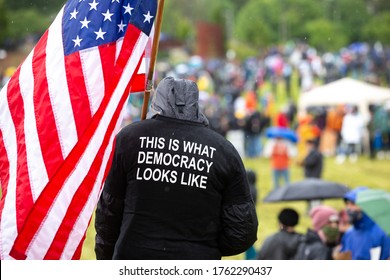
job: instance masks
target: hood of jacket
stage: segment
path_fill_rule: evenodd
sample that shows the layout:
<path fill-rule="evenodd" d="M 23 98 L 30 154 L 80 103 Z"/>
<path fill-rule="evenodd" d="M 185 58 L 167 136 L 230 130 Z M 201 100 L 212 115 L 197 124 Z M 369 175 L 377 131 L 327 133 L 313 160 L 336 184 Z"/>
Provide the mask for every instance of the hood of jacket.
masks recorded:
<path fill-rule="evenodd" d="M 157 115 L 160 115 L 173 118 L 195 122 L 202 123 L 207 126 L 210 124 L 199 108 L 199 92 L 197 84 L 192 81 L 184 79 L 176 79 L 172 77 L 165 77 L 159 84 L 155 90 L 147 116 L 148 119 L 152 118 Z"/>
<path fill-rule="evenodd" d="M 356 221 L 353 222 L 353 226 L 357 229 L 368 229 L 374 226 L 375 222 L 370 218 L 367 215 L 363 210 L 362 213 L 362 217 L 360 220 Z M 348 200 L 354 203 L 356 203 L 358 193 L 363 191 L 368 190 L 368 187 L 362 186 L 360 186 L 348 192 L 344 195 L 344 200 Z"/>

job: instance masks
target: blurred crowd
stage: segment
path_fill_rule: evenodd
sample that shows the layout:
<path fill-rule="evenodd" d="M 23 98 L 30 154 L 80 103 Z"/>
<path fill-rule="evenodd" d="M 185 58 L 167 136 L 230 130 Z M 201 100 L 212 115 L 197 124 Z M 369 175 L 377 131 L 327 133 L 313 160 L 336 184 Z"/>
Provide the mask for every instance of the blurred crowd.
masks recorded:
<path fill-rule="evenodd" d="M 370 106 L 371 119 L 367 120 L 350 104 L 334 107 L 311 107 L 304 114 L 298 113 L 297 102 L 299 95 L 320 84 L 325 84 L 347 76 L 382 86 L 390 86 L 390 49 L 386 49 L 379 43 L 372 45 L 364 43 L 356 43 L 335 53 L 321 53 L 306 45 L 287 44 L 283 47 L 269 49 L 264 55 L 249 58 L 244 61 L 236 60 L 232 54 L 226 60 L 216 59 L 204 60 L 197 56 L 191 56 L 184 62 L 173 65 L 163 61 L 159 62 L 156 69 L 156 82 L 167 76 L 191 79 L 197 82 L 200 92 L 200 105 L 208 118 L 212 128 L 233 142 L 242 156 L 249 157 L 261 157 L 265 140 L 264 131 L 271 126 L 287 127 L 293 129 L 299 135 L 298 150 L 298 159 L 305 155 L 305 141 L 311 138 L 325 155 L 340 155 L 337 159 L 340 164 L 349 156 L 351 161 L 356 161 L 358 155 L 365 153 L 370 154 L 372 158 L 390 158 L 390 103 Z M 141 93 L 130 95 L 126 123 L 139 119 L 143 97 Z M 350 139 L 351 131 L 355 139 Z"/>
<path fill-rule="evenodd" d="M 385 87 L 390 87 L 390 48 L 379 43 L 371 44 L 358 42 L 350 45 L 337 52 L 328 52 L 322 53 L 305 44 L 288 43 L 283 46 L 269 48 L 256 57 L 250 57 L 242 61 L 236 59 L 233 52 L 228 52 L 226 59 L 204 59 L 186 54 L 172 64 L 173 59 L 162 59 L 157 61 L 155 77 L 156 84 L 166 76 L 191 79 L 197 82 L 200 92 L 200 105 L 210 122 L 210 127 L 233 142 L 241 155 L 247 157 L 258 157 L 263 155 L 266 128 L 273 126 L 291 128 L 299 135 L 297 160 L 302 160 L 306 152 L 306 140 L 313 140 L 324 155 L 335 155 L 339 163 L 344 162 L 348 156 L 353 163 L 363 152 L 373 158 L 390 158 L 390 103 L 370 106 L 370 120 L 362 118 L 361 114 L 350 104 L 334 107 L 311 107 L 304 113 L 297 111 L 298 96 L 320 84 L 326 84 L 346 76 Z M 143 93 L 130 94 L 124 124 L 140 119 L 143 100 Z M 0 88 L 10 79 L 16 68 L 11 66 L 0 74 Z"/>
<path fill-rule="evenodd" d="M 305 233 L 295 230 L 300 221 L 300 214 L 293 208 L 287 207 L 282 209 L 277 215 L 277 219 L 279 226 L 279 230 L 268 236 L 258 249 L 256 253 L 251 255 L 251 259 L 268 260 L 390 260 L 390 239 L 389 230 L 384 222 L 379 224 L 374 220 L 377 220 L 379 215 L 376 216 L 372 213 L 378 213 L 384 204 L 378 205 L 378 201 L 373 200 L 373 206 L 368 207 L 366 203 L 364 208 L 360 198 L 366 194 L 370 195 L 377 190 L 372 190 L 366 187 L 358 187 L 344 194 L 345 207 L 339 210 L 326 205 L 320 205 L 312 208 L 309 214 L 311 224 Z M 384 192 L 379 195 L 385 196 Z"/>

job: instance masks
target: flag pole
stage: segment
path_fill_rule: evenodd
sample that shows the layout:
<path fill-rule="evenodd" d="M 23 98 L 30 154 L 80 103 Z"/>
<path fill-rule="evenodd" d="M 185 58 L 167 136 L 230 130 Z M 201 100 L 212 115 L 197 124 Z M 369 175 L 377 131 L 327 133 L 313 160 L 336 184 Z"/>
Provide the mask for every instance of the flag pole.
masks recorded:
<path fill-rule="evenodd" d="M 141 120 L 147 119 L 146 118 L 146 117 L 150 96 L 150 94 L 153 88 L 153 83 L 155 63 L 156 63 L 160 35 L 162 20 L 164 4 L 164 0 L 159 0 L 158 2 L 158 6 L 157 13 L 155 21 L 155 29 L 152 46 L 150 62 L 149 70 L 147 78 L 146 90 L 145 90 L 143 103 L 141 115 Z"/>

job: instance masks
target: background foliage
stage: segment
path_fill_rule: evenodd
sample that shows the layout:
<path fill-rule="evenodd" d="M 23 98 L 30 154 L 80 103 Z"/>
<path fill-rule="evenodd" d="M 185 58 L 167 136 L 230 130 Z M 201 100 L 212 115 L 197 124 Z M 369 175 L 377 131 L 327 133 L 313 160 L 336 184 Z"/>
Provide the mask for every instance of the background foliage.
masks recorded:
<path fill-rule="evenodd" d="M 255 52 L 260 48 L 287 42 L 291 40 L 298 41 L 304 41 L 320 50 L 330 51 L 339 49 L 347 44 L 358 41 L 374 42 L 379 41 L 386 45 L 390 44 L 390 1 L 386 0 L 322 0 L 318 1 L 306 0 L 205 0 L 188 1 L 178 0 L 166 0 L 165 5 L 162 32 L 191 45 L 195 38 L 195 31 L 194 24 L 199 21 L 207 21 L 219 24 L 224 27 L 226 38 L 226 44 L 239 48 L 243 45 Z M 65 2 L 65 0 L 0 0 L 0 47 L 12 48 L 31 34 L 40 36 L 54 19 L 54 17 Z"/>

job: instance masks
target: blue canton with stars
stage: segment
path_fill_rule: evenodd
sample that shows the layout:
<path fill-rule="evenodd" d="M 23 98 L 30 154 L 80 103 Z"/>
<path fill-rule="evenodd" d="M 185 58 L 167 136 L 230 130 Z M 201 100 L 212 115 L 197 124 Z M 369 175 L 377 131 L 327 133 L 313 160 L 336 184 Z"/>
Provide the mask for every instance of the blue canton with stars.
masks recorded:
<path fill-rule="evenodd" d="M 149 36 L 157 11 L 157 0 L 69 0 L 65 6 L 62 22 L 64 51 L 66 56 L 74 52 L 114 42 L 123 37 L 130 23 L 135 26 Z"/>

